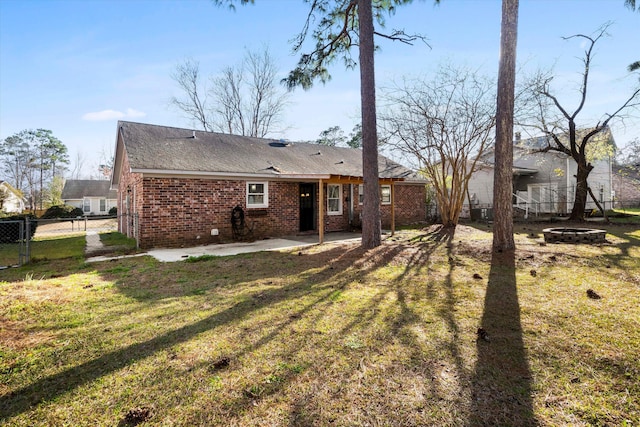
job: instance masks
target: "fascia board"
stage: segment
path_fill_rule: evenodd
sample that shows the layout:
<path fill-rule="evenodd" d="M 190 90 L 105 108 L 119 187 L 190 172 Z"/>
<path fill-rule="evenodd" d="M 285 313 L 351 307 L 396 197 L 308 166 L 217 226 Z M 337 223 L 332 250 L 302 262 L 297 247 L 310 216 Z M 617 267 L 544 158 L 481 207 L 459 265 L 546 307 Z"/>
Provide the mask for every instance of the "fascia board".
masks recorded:
<path fill-rule="evenodd" d="M 331 176 L 328 174 L 276 174 L 272 173 L 264 174 L 253 174 L 245 173 L 223 172 L 191 171 L 181 170 L 142 169 L 136 168 L 132 168 L 131 173 L 139 173 L 146 177 L 173 177 L 196 178 L 219 179 L 259 179 L 282 180 L 312 180 L 327 179 Z"/>

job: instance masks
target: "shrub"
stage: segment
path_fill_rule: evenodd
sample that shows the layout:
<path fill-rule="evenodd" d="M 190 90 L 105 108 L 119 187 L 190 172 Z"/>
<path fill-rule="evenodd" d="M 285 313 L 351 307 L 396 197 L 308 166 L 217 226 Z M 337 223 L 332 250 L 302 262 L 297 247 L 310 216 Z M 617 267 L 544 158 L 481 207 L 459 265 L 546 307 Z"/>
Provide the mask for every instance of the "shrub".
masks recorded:
<path fill-rule="evenodd" d="M 33 214 L 21 214 L 5 217 L 0 220 L 0 243 L 14 243 L 24 239 L 32 239 L 37 227 L 37 223 Z M 27 218 L 30 220 L 29 234 L 27 237 L 27 229 L 26 224 Z M 20 222 L 23 222 L 22 233 L 20 231 Z"/>
<path fill-rule="evenodd" d="M 116 216 L 117 214 L 117 207 L 113 206 L 115 207 L 113 207 L 109 210 L 108 214 L 112 216 Z"/>
<path fill-rule="evenodd" d="M 41 219 L 68 218 L 74 218 L 85 215 L 84 214 L 81 208 L 76 207 L 69 205 L 56 205 L 58 206 L 53 206 L 47 209 L 45 213 L 41 217 Z"/>

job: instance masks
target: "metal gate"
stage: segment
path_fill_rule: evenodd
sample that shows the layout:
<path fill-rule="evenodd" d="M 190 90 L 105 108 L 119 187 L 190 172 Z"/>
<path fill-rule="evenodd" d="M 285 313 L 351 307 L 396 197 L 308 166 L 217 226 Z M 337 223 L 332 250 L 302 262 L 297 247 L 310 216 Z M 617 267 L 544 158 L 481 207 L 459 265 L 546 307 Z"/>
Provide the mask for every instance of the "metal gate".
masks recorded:
<path fill-rule="evenodd" d="M 15 266 L 21 266 L 29 261 L 29 240 L 31 236 L 30 229 L 30 225 L 28 219 L 24 221 L 16 220 L 0 221 L 0 269 Z"/>

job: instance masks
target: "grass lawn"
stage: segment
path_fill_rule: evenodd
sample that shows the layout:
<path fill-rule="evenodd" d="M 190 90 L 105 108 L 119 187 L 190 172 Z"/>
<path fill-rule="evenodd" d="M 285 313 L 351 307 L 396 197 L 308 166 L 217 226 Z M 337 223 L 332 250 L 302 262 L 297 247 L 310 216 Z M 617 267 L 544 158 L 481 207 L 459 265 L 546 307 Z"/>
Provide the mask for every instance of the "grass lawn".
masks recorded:
<path fill-rule="evenodd" d="M 365 253 L 357 244 L 328 244 L 287 252 L 267 252 L 220 258 L 205 257 L 177 263 L 160 263 L 147 256 L 90 264 L 71 258 L 0 271 L 0 424 L 10 426 L 127 426 L 143 421 L 150 426 L 462 426 L 467 425 L 638 426 L 640 415 L 640 229 L 632 226 L 608 226 L 607 245 L 542 244 L 541 230 L 549 224 L 527 224 L 518 230 L 516 253 L 492 255 L 488 226 L 460 226 L 452 238 L 435 229 L 403 230 L 376 249 Z"/>
<path fill-rule="evenodd" d="M 68 235 L 47 237 L 35 238 L 30 242 L 31 260 L 35 262 L 46 260 L 51 260 L 69 258 L 82 258 L 84 255 L 84 251 L 86 240 L 83 232 Z M 0 265 L 18 265 L 19 243 L 12 243 L 10 244 L 0 244 Z"/>
<path fill-rule="evenodd" d="M 624 209 L 615 209 L 609 213 L 611 222 L 616 223 L 640 224 L 640 208 L 626 208 Z"/>
<path fill-rule="evenodd" d="M 114 232 L 104 232 L 99 234 L 100 239 L 102 243 L 106 246 L 118 246 L 125 247 L 131 249 L 136 249 L 136 243 L 135 239 L 127 237 L 127 236 L 121 233 L 113 231 Z"/>

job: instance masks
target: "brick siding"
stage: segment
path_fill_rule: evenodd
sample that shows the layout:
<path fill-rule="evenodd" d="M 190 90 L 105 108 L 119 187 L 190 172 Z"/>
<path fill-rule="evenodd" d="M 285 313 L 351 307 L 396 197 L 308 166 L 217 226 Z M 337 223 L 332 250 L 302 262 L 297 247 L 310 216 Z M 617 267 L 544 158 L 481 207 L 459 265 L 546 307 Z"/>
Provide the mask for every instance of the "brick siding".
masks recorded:
<path fill-rule="evenodd" d="M 245 210 L 245 221 L 253 230 L 253 238 L 257 239 L 295 234 L 299 232 L 299 182 L 268 181 L 269 204 L 267 208 L 246 208 L 246 181 L 197 178 L 143 177 L 139 174 L 129 172 L 128 158 L 124 157 L 119 189 L 118 212 L 124 214 L 118 230 L 135 238 L 136 231 L 140 248 L 193 246 L 203 244 L 228 242 L 232 240 L 231 211 L 238 204 Z M 425 218 L 424 186 L 396 185 L 396 225 L 420 221 Z M 349 185 L 343 185 L 343 215 L 326 215 L 326 187 L 325 183 L 325 232 L 349 230 Z M 382 208 L 383 227 L 390 227 L 391 207 L 385 204 Z M 139 215 L 139 230 L 132 230 L 132 224 L 127 213 Z M 130 198 L 129 213 L 123 203 L 127 194 Z M 356 202 L 354 216 L 358 216 L 361 208 Z M 211 236 L 211 229 L 218 229 L 219 236 Z M 353 191 L 357 203 L 357 185 Z M 316 201 L 318 198 L 318 188 L 316 184 Z"/>
<path fill-rule="evenodd" d="M 426 219 L 426 190 L 424 185 L 394 184 L 395 220 L 396 226 L 412 224 L 421 222 Z M 391 229 L 391 204 L 381 204 L 381 221 L 383 229 Z M 354 193 L 355 202 L 354 207 L 354 217 L 359 225 L 363 205 L 358 204 L 358 187 L 354 186 Z"/>

